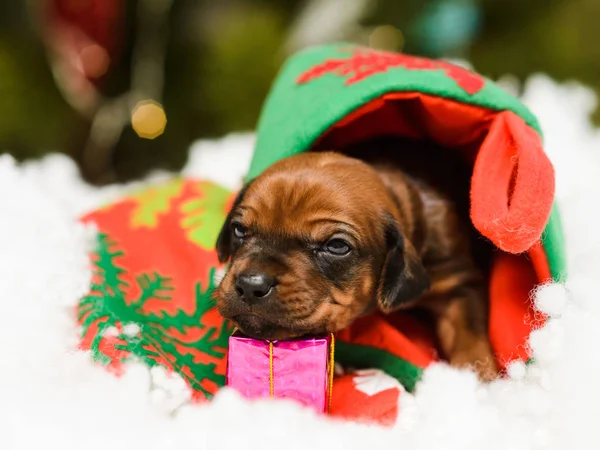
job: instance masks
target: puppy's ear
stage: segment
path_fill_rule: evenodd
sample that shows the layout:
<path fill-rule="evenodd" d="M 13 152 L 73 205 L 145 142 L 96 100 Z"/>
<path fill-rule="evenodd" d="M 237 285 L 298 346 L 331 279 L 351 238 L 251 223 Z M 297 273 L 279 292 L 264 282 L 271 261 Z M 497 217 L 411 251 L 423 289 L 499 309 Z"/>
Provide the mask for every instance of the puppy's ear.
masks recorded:
<path fill-rule="evenodd" d="M 219 262 L 222 264 L 226 262 L 230 259 L 232 252 L 231 233 L 232 235 L 231 224 L 232 216 L 235 209 L 241 202 L 251 183 L 251 181 L 242 187 L 234 201 L 232 207 L 227 216 L 217 238 L 216 245 L 217 254 Z"/>
<path fill-rule="evenodd" d="M 409 241 L 405 240 L 401 232 L 399 224 L 391 214 L 386 213 L 384 220 L 387 253 L 380 280 L 378 291 L 378 305 L 380 310 L 385 313 L 391 312 L 408 302 L 415 299 L 430 287 L 430 281 L 425 269 L 420 260 L 415 249 Z"/>

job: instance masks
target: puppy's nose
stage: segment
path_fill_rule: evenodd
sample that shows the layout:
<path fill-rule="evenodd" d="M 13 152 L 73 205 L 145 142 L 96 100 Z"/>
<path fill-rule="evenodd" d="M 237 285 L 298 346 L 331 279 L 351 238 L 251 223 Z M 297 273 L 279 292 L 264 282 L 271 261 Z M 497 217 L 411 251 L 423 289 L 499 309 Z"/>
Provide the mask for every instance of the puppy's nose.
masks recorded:
<path fill-rule="evenodd" d="M 272 291 L 275 284 L 275 279 L 265 274 L 259 273 L 254 273 L 250 274 L 242 274 L 237 277 L 235 285 L 237 293 L 245 302 L 250 303 L 258 301 L 268 296 Z"/>

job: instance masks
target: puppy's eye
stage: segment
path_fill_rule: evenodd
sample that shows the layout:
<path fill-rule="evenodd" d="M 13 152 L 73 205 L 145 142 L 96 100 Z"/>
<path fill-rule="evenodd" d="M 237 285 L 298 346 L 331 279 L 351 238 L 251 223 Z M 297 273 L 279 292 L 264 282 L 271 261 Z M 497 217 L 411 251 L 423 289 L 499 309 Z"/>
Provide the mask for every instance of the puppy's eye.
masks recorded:
<path fill-rule="evenodd" d="M 232 224 L 232 228 L 234 235 L 238 238 L 243 238 L 245 235 L 246 231 L 244 227 L 240 224 L 238 223 L 234 223 Z"/>
<path fill-rule="evenodd" d="M 325 246 L 325 250 L 329 253 L 336 255 L 342 256 L 348 254 L 351 250 L 350 245 L 345 241 L 341 239 L 337 238 L 335 239 L 329 240 Z"/>

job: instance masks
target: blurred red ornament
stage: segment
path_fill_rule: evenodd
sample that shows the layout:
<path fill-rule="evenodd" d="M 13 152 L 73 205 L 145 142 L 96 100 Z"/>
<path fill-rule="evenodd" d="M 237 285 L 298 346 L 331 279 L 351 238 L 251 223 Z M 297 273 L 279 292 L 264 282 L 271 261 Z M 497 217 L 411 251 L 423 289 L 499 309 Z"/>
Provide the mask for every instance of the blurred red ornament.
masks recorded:
<path fill-rule="evenodd" d="M 90 89 L 89 82 L 97 87 L 103 75 L 107 73 L 118 57 L 123 36 L 124 6 L 124 0 L 44 0 L 41 6 L 41 22 L 44 41 L 53 54 L 54 62 L 58 64 L 60 73 L 70 90 L 85 89 L 86 84 Z"/>

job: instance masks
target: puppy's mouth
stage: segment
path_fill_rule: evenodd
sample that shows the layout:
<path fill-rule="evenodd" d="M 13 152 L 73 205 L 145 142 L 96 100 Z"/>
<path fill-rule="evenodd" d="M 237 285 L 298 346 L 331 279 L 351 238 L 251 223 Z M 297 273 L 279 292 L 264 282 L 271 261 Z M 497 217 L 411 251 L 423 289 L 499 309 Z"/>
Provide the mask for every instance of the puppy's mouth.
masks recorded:
<path fill-rule="evenodd" d="M 216 305 L 220 315 L 234 324 L 245 335 L 254 339 L 267 340 L 282 340 L 300 338 L 306 336 L 325 334 L 325 326 L 321 321 L 308 317 L 296 318 L 283 309 L 276 307 L 280 302 L 276 299 L 272 299 L 273 305 L 251 305 L 242 301 L 233 294 L 224 290 L 217 290 L 216 295 Z"/>
<path fill-rule="evenodd" d="M 236 324 L 242 333 L 252 338 L 264 340 L 281 340 L 297 338 L 311 334 L 319 334 L 318 330 L 301 327 L 296 327 L 292 325 L 281 325 L 254 313 L 248 313 L 244 314 L 239 314 L 231 317 L 230 320 Z"/>

